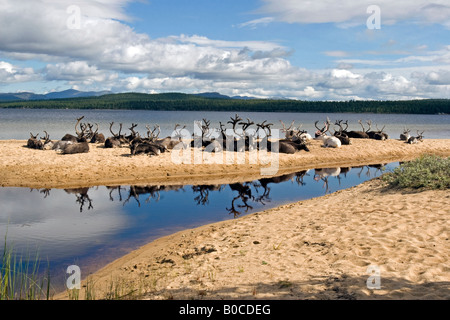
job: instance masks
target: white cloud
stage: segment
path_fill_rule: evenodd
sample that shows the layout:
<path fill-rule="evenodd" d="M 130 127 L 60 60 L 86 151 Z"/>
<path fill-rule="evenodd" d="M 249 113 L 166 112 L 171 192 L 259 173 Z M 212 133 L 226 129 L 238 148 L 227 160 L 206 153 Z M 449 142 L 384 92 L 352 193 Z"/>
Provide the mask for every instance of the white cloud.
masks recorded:
<path fill-rule="evenodd" d="M 326 51 L 323 53 L 327 56 L 336 57 L 345 57 L 349 55 L 349 53 L 348 52 L 336 50 L 337 51 Z"/>
<path fill-rule="evenodd" d="M 263 0 L 264 4 L 259 12 L 263 14 L 267 14 L 275 18 L 280 21 L 291 23 L 337 23 L 347 26 L 351 26 L 365 24 L 370 15 L 367 11 L 368 6 L 376 4 L 380 9 L 382 23 L 391 24 L 403 21 L 408 21 L 426 23 L 438 23 L 450 27 L 450 5 L 448 0 L 417 0 L 413 1 L 405 0 L 380 0 L 375 2 L 372 0 L 362 0 L 358 1 L 350 0 L 335 1 L 331 0 L 312 1 L 306 0 Z"/>
<path fill-rule="evenodd" d="M 425 45 L 419 45 L 415 54 L 403 54 L 402 58 L 394 60 L 365 59 L 359 56 L 355 60 L 348 51 L 337 50 L 323 51 L 324 56 L 336 57 L 338 69 L 314 71 L 292 65 L 288 58 L 293 51 L 273 41 L 228 41 L 210 38 L 200 35 L 174 35 L 153 39 L 146 34 L 140 33 L 121 21 L 130 19 L 124 9 L 130 0 L 98 1 L 0 0 L 0 54 L 9 58 L 0 58 L 0 83 L 15 83 L 41 79 L 47 81 L 64 82 L 81 90 L 90 90 L 94 87 L 102 90 L 156 92 L 173 91 L 193 92 L 216 91 L 230 95 L 250 95 L 258 97 L 285 97 L 305 99 L 341 99 L 364 98 L 385 99 L 389 97 L 448 97 L 448 75 L 446 65 L 450 65 L 450 45 L 431 52 Z M 315 1 L 306 6 L 304 1 L 266 0 L 263 9 L 271 15 L 242 24 L 242 28 L 267 24 L 277 20 L 302 23 L 321 22 L 351 23 L 359 19 L 365 23 L 367 16 L 366 9 L 370 1 L 344 1 L 337 3 L 330 1 Z M 428 6 L 424 15 L 418 10 L 426 4 L 423 0 L 400 9 L 405 2 L 380 1 L 382 16 L 395 22 L 410 16 L 417 21 L 443 23 L 446 16 L 445 2 L 432 2 L 442 7 Z M 80 29 L 70 29 L 67 25 L 68 14 L 65 10 L 71 5 L 79 6 L 81 14 Z M 24 67 L 22 61 L 35 61 L 44 62 L 46 66 L 41 69 Z M 410 68 L 419 63 L 429 65 L 428 70 L 420 70 L 423 74 L 413 73 Z M 391 39 L 384 47 L 389 48 L 397 44 Z"/>
<path fill-rule="evenodd" d="M 248 27 L 252 29 L 256 29 L 257 26 L 266 26 L 271 23 L 275 20 L 273 17 L 265 17 L 257 19 L 256 19 L 243 23 L 239 24 L 238 27 L 241 28 Z"/>
<path fill-rule="evenodd" d="M 22 68 L 14 65 L 10 63 L 4 61 L 0 61 L 0 83 L 8 83 L 23 82 L 27 82 L 40 79 L 40 76 L 31 68 Z"/>

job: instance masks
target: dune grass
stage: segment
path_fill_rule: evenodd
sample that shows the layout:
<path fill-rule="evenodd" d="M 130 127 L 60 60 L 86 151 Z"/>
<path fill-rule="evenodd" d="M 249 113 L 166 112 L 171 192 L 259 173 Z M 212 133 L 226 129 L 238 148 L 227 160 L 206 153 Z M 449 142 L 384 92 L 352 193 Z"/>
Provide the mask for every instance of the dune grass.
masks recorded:
<path fill-rule="evenodd" d="M 383 175 L 383 180 L 387 182 L 390 187 L 417 189 L 428 189 L 432 190 L 439 189 L 446 189 L 450 188 L 450 157 L 445 158 L 434 155 L 424 155 L 414 160 L 403 163 L 391 172 Z"/>

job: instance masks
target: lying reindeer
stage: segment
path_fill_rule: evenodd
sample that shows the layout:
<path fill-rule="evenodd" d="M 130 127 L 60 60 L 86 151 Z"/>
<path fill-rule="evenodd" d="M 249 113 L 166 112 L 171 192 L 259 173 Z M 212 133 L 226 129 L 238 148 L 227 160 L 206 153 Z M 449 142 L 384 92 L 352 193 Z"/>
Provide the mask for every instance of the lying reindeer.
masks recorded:
<path fill-rule="evenodd" d="M 299 138 L 295 141 L 287 139 L 280 139 L 278 142 L 278 149 L 274 151 L 272 144 L 268 139 L 271 135 L 271 128 L 270 130 L 271 123 L 265 124 L 266 120 L 262 123 L 257 125 L 257 133 L 260 129 L 265 132 L 265 136 L 258 144 L 259 150 L 263 150 L 267 149 L 267 151 L 272 152 L 284 153 L 289 154 L 293 154 L 301 150 L 309 152 L 310 151 L 305 142 L 305 141 Z"/>
<path fill-rule="evenodd" d="M 64 145 L 60 147 L 59 151 L 63 154 L 70 154 L 85 153 L 89 152 L 89 144 L 86 138 L 85 133 L 86 127 L 84 127 L 80 132 L 77 127 L 80 122 L 84 117 L 84 116 L 78 119 L 77 118 L 77 122 L 75 126 L 75 130 L 77 135 L 77 141 L 75 142 L 70 141 Z"/>
<path fill-rule="evenodd" d="M 402 132 L 400 135 L 400 140 L 403 141 L 408 141 L 411 136 L 410 133 L 410 129 L 404 128 L 403 134 Z"/>
<path fill-rule="evenodd" d="M 315 122 L 315 127 L 318 129 L 315 134 L 315 138 L 316 140 L 320 140 L 324 141 L 322 147 L 329 148 L 340 148 L 342 144 L 340 140 L 337 137 L 333 136 L 327 136 L 327 131 L 328 133 L 330 122 L 328 118 L 323 128 L 319 128 L 317 125 L 318 121 Z"/>
<path fill-rule="evenodd" d="M 341 142 L 342 145 L 350 145 L 351 143 L 351 141 L 347 134 L 345 133 L 348 127 L 348 120 L 344 123 L 346 126 L 345 130 L 342 126 L 342 124 L 343 120 L 337 120 L 334 124 L 339 126 L 339 130 L 334 132 L 334 136 L 338 138 Z"/>
<path fill-rule="evenodd" d="M 424 131 L 422 131 L 419 135 L 419 131 L 417 129 L 417 136 L 413 136 L 408 139 L 406 143 L 411 144 L 418 144 L 419 142 L 423 142 L 423 135 Z"/>
<path fill-rule="evenodd" d="M 33 149 L 43 150 L 43 144 L 41 140 L 37 138 L 39 134 L 33 135 L 30 131 L 30 137 L 27 142 L 27 147 Z"/>

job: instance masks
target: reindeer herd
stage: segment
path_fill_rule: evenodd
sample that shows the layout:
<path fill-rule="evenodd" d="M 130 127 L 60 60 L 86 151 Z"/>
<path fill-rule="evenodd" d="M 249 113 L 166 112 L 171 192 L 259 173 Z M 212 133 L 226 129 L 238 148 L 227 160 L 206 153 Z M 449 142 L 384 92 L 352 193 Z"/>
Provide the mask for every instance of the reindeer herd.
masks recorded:
<path fill-rule="evenodd" d="M 186 126 L 176 124 L 172 135 L 160 139 L 161 128 L 157 124 L 153 128 L 146 124 L 146 134 L 142 135 L 134 129 L 139 125 L 133 123 L 128 134 L 123 133 L 123 123 L 119 124 L 118 131 L 113 132 L 114 122 L 110 123 L 109 130 L 111 134 L 107 139 L 99 130 L 98 124 L 83 123 L 84 116 L 77 119 L 75 126 L 75 135 L 67 133 L 60 140 L 52 141 L 46 130 L 43 138 L 31 133 L 27 143 L 28 148 L 43 150 L 53 150 L 62 154 L 76 154 L 89 152 L 91 144 L 102 145 L 106 148 L 116 148 L 129 147 L 131 155 L 146 154 L 150 156 L 155 156 L 173 149 L 178 146 L 185 149 L 189 147 L 202 149 L 206 152 L 216 152 L 227 151 L 240 152 L 257 150 L 293 154 L 302 150 L 309 152 L 308 146 L 313 139 L 322 141 L 322 148 L 339 148 L 343 145 L 350 145 L 353 139 L 366 139 L 385 140 L 389 139 L 389 135 L 384 131 L 385 126 L 380 129 L 375 124 L 376 130 L 372 129 L 372 121 L 366 121 L 367 127 L 364 127 L 362 120 L 357 121 L 363 130 L 349 130 L 348 120 L 336 120 L 334 124 L 327 118 L 322 127 L 318 125 L 319 121 L 315 122 L 316 131 L 313 138 L 307 131 L 301 129 L 302 125 L 294 128 L 294 120 L 288 128 L 281 120 L 283 137 L 277 138 L 275 144 L 271 141 L 273 124 L 266 121 L 256 123 L 247 118 L 246 122 L 236 114 L 225 124 L 219 121 L 219 128 L 211 128 L 211 121 L 205 119 L 196 123 L 193 135 L 186 137 L 182 133 Z M 416 144 L 423 141 L 423 132 L 417 131 L 417 136 L 411 136 L 409 129 L 405 128 L 399 139 L 409 144 Z M 232 128 L 225 128 L 229 124 Z"/>

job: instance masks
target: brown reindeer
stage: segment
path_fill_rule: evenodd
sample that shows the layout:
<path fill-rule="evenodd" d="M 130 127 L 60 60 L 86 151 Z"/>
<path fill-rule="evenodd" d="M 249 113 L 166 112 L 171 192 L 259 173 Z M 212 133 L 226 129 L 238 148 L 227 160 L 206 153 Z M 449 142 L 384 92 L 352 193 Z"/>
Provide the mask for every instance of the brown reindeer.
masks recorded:
<path fill-rule="evenodd" d="M 92 136 L 90 140 L 90 143 L 105 143 L 106 140 L 104 134 L 100 133 L 98 133 L 99 127 L 97 123 L 95 123 L 96 127 L 95 133 L 94 131 L 92 134 Z"/>
<path fill-rule="evenodd" d="M 351 143 L 351 141 L 346 132 L 346 131 L 348 127 L 348 119 L 344 124 L 346 125 L 345 130 L 342 126 L 342 124 L 343 120 L 336 120 L 335 125 L 337 125 L 339 126 L 339 130 L 334 132 L 334 136 L 338 138 L 341 142 L 342 145 L 350 145 Z"/>
<path fill-rule="evenodd" d="M 43 144 L 41 140 L 37 138 L 39 134 L 33 135 L 30 131 L 30 137 L 27 142 L 27 147 L 33 149 L 37 149 L 42 150 L 43 148 Z"/>
<path fill-rule="evenodd" d="M 127 142 L 125 138 L 124 135 L 121 134 L 123 124 L 121 122 L 119 126 L 119 131 L 116 135 L 112 130 L 112 128 L 114 124 L 114 122 L 111 122 L 110 125 L 110 131 L 113 136 L 112 137 L 108 137 L 105 141 L 104 147 L 107 148 L 114 148 L 123 146 L 121 145 Z"/>
<path fill-rule="evenodd" d="M 369 137 L 365 130 L 365 129 L 362 123 L 362 120 L 358 120 L 358 122 L 361 126 L 363 130 L 361 131 L 350 131 L 346 132 L 346 133 L 349 138 L 364 139 L 368 139 Z"/>
<path fill-rule="evenodd" d="M 72 154 L 85 153 L 89 152 L 89 144 L 85 136 L 86 126 L 82 127 L 81 131 L 79 131 L 77 127 L 80 122 L 84 117 L 84 116 L 78 119 L 77 118 L 77 123 L 75 127 L 75 129 L 77 136 L 77 141 L 75 142 L 69 143 L 65 145 L 61 148 L 61 153 L 64 154 Z"/>

